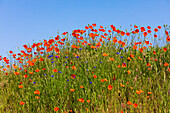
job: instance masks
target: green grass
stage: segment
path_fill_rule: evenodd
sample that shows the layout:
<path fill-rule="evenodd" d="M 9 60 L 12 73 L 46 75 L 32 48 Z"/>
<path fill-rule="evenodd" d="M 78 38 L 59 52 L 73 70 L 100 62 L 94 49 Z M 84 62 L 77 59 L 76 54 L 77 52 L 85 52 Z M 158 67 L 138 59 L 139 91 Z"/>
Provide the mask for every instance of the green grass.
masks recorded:
<path fill-rule="evenodd" d="M 145 44 L 145 38 L 141 45 L 137 45 L 138 48 L 142 48 L 145 45 L 146 49 L 143 49 L 143 52 L 135 49 L 133 50 L 134 42 L 127 46 L 127 43 L 125 39 L 125 47 L 121 44 L 113 43 L 114 38 L 112 37 L 109 42 L 104 41 L 105 44 L 97 49 L 92 49 L 90 45 L 84 46 L 80 43 L 74 42 L 72 43 L 82 49 L 70 48 L 70 44 L 64 45 L 67 49 L 60 49 L 60 55 L 53 50 L 47 53 L 44 43 L 39 47 L 44 47 L 45 50 L 40 50 L 46 54 L 33 55 L 33 57 L 29 60 L 37 59 L 33 66 L 26 65 L 22 64 L 26 61 L 26 57 L 22 57 L 22 63 L 17 64 L 18 68 L 10 68 L 6 71 L 0 71 L 0 81 L 1 85 L 0 92 L 0 112 L 23 113 L 42 113 L 51 112 L 49 113 L 57 112 L 61 113 L 70 112 L 83 113 L 118 113 L 122 112 L 135 113 L 169 113 L 169 97 L 168 97 L 170 90 L 169 80 L 170 70 L 169 65 L 170 61 L 169 42 L 163 47 L 150 46 Z M 121 34 L 115 33 L 115 37 L 118 39 L 122 38 Z M 25 71 L 19 70 L 20 65 L 22 65 Z M 51 48 L 55 44 L 61 45 L 56 42 L 51 43 Z M 136 37 L 140 36 L 142 40 L 142 33 L 138 33 Z M 33 94 L 37 89 L 41 94 Z M 96 39 L 91 43 L 95 46 L 94 42 L 100 42 Z M 56 106 L 60 109 L 57 111 L 53 110 Z M 30 53 L 37 52 L 35 48 Z M 131 105 L 127 104 L 129 100 L 133 104 Z M 22 101 L 26 103 L 23 105 L 19 104 Z M 40 57 L 44 59 L 43 61 L 39 61 Z M 52 71 L 57 68 L 57 73 Z M 65 41 L 69 42 L 69 41 L 67 36 Z M 135 102 L 138 106 L 134 108 Z M 54 57 L 57 55 L 61 57 L 58 58 Z M 163 51 L 165 47 L 168 51 Z M 127 64 L 123 68 L 123 63 Z M 27 78 L 22 77 L 27 74 Z M 19 88 L 19 84 L 24 87 Z M 78 100 L 82 98 L 84 102 Z M 36 72 L 37 68 L 41 71 Z M 77 59 L 75 55 L 80 56 Z M 14 74 L 19 71 L 18 75 Z M 26 50 L 25 53 L 30 54 Z M 128 56 L 131 60 L 127 60 Z M 46 67 L 46 71 L 42 69 Z M 36 85 L 32 83 L 36 81 Z M 107 86 L 111 85 L 111 89 Z M 147 93 L 151 91 L 151 95 Z M 105 57 L 104 53 L 108 54 Z M 33 74 L 28 73 L 33 71 Z M 74 89 L 73 92 L 69 89 Z M 115 59 L 113 61 L 109 58 Z M 96 79 L 94 75 L 98 76 Z M 37 95 L 39 99 L 35 98 Z M 130 56 L 131 53 L 134 57 Z M 48 55 L 54 55 L 51 57 Z M 4 74 L 8 72 L 8 75 Z M 20 84 L 21 81 L 24 84 Z M 83 88 L 79 87 L 83 85 Z M 153 53 L 154 50 L 156 54 Z M 74 65 L 76 69 L 73 68 Z M 153 60 L 157 59 L 157 61 Z"/>

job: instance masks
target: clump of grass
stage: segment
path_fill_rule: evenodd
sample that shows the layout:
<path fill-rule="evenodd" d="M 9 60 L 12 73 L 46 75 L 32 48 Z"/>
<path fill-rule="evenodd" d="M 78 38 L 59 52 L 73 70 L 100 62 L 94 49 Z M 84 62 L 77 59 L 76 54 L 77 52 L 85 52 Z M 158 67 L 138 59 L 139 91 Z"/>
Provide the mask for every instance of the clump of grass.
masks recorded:
<path fill-rule="evenodd" d="M 78 113 L 91 112 L 115 113 L 119 112 L 132 112 L 136 113 L 141 112 L 168 112 L 169 77 L 170 71 L 169 64 L 170 60 L 169 45 L 170 40 L 168 30 L 165 25 L 165 37 L 161 37 L 166 39 L 166 45 L 162 47 L 154 46 L 155 43 L 150 43 L 146 38 L 151 31 L 149 26 L 147 27 L 148 31 L 143 27 L 134 26 L 135 30 L 128 32 L 124 32 L 111 25 L 111 30 L 108 30 L 109 33 L 104 33 L 106 30 L 101 25 L 98 33 L 96 28 L 96 23 L 85 27 L 88 31 L 88 35 L 85 30 L 74 30 L 72 35 L 75 40 L 74 42 L 68 38 L 68 33 L 64 32 L 62 37 L 58 36 L 54 39 L 44 40 L 43 42 L 35 43 L 32 46 L 28 45 L 23 45 L 26 51 L 22 50 L 18 55 L 18 59 L 12 51 L 9 51 L 10 55 L 10 61 L 6 58 L 0 58 L 3 62 L 5 66 L 0 73 L 1 88 L 0 91 L 0 108 L 1 112 L 36 112 L 40 113 L 49 112 L 64 112 L 62 113 L 74 112 Z M 156 34 L 161 27 L 161 25 L 154 29 L 154 42 L 156 42 L 158 38 Z M 9 64 L 13 59 L 14 63 Z M 135 38 L 140 37 L 139 40 Z M 140 38 L 143 41 L 139 41 Z"/>

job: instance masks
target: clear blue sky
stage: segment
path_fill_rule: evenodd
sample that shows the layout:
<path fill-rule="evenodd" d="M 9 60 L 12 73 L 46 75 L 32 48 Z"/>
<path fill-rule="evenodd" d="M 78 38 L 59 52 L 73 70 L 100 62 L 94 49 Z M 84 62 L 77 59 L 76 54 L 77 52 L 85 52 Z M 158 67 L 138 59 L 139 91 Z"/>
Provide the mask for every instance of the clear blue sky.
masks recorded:
<path fill-rule="evenodd" d="M 96 23 L 99 29 L 99 25 L 106 27 L 112 25 L 117 27 L 121 26 L 125 28 L 129 29 L 131 24 L 134 25 L 134 24 L 144 26 L 150 25 L 152 28 L 161 25 L 163 28 L 163 24 L 167 24 L 170 25 L 170 14 L 169 16 L 170 8 L 170 0 L 0 0 L 0 55 L 7 56 L 7 52 L 11 50 L 17 53 L 19 52 L 18 48 L 23 49 L 22 45 L 30 43 L 31 45 L 33 42 L 38 42 L 39 40 L 48 39 L 57 35 L 57 29 L 59 29 L 59 32 L 62 33 L 66 31 L 70 33 L 75 29 L 84 29 L 89 24 Z"/>

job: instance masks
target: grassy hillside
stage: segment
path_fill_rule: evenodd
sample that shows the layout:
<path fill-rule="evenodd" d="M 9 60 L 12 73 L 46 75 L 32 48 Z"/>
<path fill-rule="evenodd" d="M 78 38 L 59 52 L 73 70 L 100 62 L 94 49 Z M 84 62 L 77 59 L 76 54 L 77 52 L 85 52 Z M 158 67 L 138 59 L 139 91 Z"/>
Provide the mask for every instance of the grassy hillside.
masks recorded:
<path fill-rule="evenodd" d="M 72 34 L 75 40 L 71 42 L 68 37 L 68 33 L 64 32 L 61 38 L 59 35 L 53 39 L 45 40 L 43 42 L 35 43 L 32 45 L 22 45 L 25 49 L 16 57 L 12 51 L 9 51 L 11 60 L 1 58 L 5 65 L 0 72 L 0 81 L 1 85 L 0 92 L 0 112 L 23 113 L 44 113 L 49 112 L 70 113 L 68 112 L 77 113 L 127 113 L 125 112 L 132 113 L 169 113 L 169 98 L 168 96 L 170 91 L 169 79 L 170 77 L 170 69 L 169 65 L 170 61 L 169 43 L 170 39 L 168 29 L 165 30 L 165 35 L 163 39 L 166 43 L 166 45 L 162 47 L 156 46 L 156 42 L 159 41 L 158 37 L 153 36 L 154 43 L 150 43 L 147 38 L 149 37 L 150 29 L 136 26 L 134 26 L 135 30 L 128 32 L 124 32 L 115 28 L 112 24 L 111 29 L 107 34 L 101 25 L 99 30 L 97 33 L 96 25 L 93 24 L 85 27 L 88 32 L 84 37 L 85 31 L 83 30 L 74 30 Z M 159 32 L 160 26 L 152 31 L 155 35 Z M 57 49 L 63 45 L 65 49 Z M 13 59 L 16 63 L 10 63 Z"/>

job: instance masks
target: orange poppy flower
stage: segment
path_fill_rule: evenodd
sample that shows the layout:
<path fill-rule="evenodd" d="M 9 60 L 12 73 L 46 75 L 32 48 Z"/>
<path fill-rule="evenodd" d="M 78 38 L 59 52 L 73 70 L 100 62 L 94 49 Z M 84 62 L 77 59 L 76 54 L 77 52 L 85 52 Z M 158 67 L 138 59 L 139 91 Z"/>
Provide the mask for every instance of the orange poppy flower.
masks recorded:
<path fill-rule="evenodd" d="M 132 104 L 129 100 L 127 103 L 128 105 L 132 105 Z"/>
<path fill-rule="evenodd" d="M 134 109 L 135 108 L 139 105 L 135 103 L 133 105 Z"/>
<path fill-rule="evenodd" d="M 95 76 L 94 74 L 93 78 L 97 78 L 96 74 Z"/>
<path fill-rule="evenodd" d="M 169 64 L 168 63 L 164 63 L 164 66 L 168 66 Z"/>
<path fill-rule="evenodd" d="M 109 91 L 110 90 L 114 87 L 110 85 L 108 87 Z"/>
<path fill-rule="evenodd" d="M 101 54 L 104 56 L 109 56 L 105 53 Z"/>
<path fill-rule="evenodd" d="M 129 87 L 132 89 L 133 89 L 133 87 Z"/>
<path fill-rule="evenodd" d="M 34 71 L 38 72 L 41 71 L 37 68 L 38 69 Z"/>
<path fill-rule="evenodd" d="M 128 70 L 127 73 L 130 74 L 132 73 Z"/>
<path fill-rule="evenodd" d="M 122 67 L 126 67 L 126 63 L 122 63 Z"/>
<path fill-rule="evenodd" d="M 149 43 L 149 41 L 145 41 L 146 45 L 150 44 Z"/>
<path fill-rule="evenodd" d="M 147 32 L 145 32 L 143 34 L 145 38 L 147 36 Z"/>
<path fill-rule="evenodd" d="M 137 49 L 137 45 L 136 47 L 134 44 L 133 49 Z"/>
<path fill-rule="evenodd" d="M 21 85 L 17 86 L 20 88 L 23 88 L 23 86 Z"/>
<path fill-rule="evenodd" d="M 37 99 L 41 98 L 39 96 L 35 96 L 36 100 Z"/>
<path fill-rule="evenodd" d="M 29 77 L 27 75 L 27 74 L 22 76 L 25 78 Z"/>
<path fill-rule="evenodd" d="M 170 37 L 168 36 L 167 35 L 166 41 L 169 42 L 170 41 Z"/>
<path fill-rule="evenodd" d="M 167 48 L 163 48 L 163 51 L 166 52 L 167 50 Z"/>
<path fill-rule="evenodd" d="M 150 66 L 152 65 L 149 63 L 147 63 L 148 68 Z"/>
<path fill-rule="evenodd" d="M 77 76 L 74 74 L 72 74 L 71 77 L 73 79 Z"/>
<path fill-rule="evenodd" d="M 74 92 L 76 90 L 74 89 L 70 89 L 71 92 Z"/>
<path fill-rule="evenodd" d="M 136 89 L 136 93 L 139 94 L 142 92 L 137 90 Z"/>
<path fill-rule="evenodd" d="M 76 67 L 74 66 L 71 67 L 73 68 L 71 69 L 76 70 Z"/>
<path fill-rule="evenodd" d="M 131 60 L 133 60 L 129 58 L 131 57 L 129 57 L 126 59 L 130 61 Z"/>
<path fill-rule="evenodd" d="M 118 68 L 121 68 L 120 64 L 119 66 L 118 64 Z"/>
<path fill-rule="evenodd" d="M 125 87 L 126 86 L 121 83 L 120 85 L 121 87 Z"/>
<path fill-rule="evenodd" d="M 29 74 L 33 74 L 33 72 L 29 72 Z"/>
<path fill-rule="evenodd" d="M 148 91 L 148 94 L 152 94 L 153 93 Z"/>
<path fill-rule="evenodd" d="M 22 101 L 21 100 L 20 105 L 24 105 L 26 103 Z"/>
<path fill-rule="evenodd" d="M 141 60 L 142 60 L 142 57 L 141 59 L 139 55 L 138 59 Z"/>
<path fill-rule="evenodd" d="M 40 94 L 40 91 L 36 90 L 35 92 L 34 90 L 34 94 Z"/>
<path fill-rule="evenodd" d="M 80 86 L 80 88 L 85 88 L 82 86 Z"/>
<path fill-rule="evenodd" d="M 56 69 L 54 69 L 53 72 L 58 72 L 58 70 Z"/>
<path fill-rule="evenodd" d="M 156 32 L 158 32 L 158 29 L 156 28 L 153 30 Z"/>
<path fill-rule="evenodd" d="M 112 61 L 114 61 L 113 57 L 109 59 Z"/>
<path fill-rule="evenodd" d="M 149 96 L 145 97 L 147 98 L 151 97 Z"/>
<path fill-rule="evenodd" d="M 59 109 L 59 107 L 55 107 L 54 110 L 54 111 L 58 111 Z"/>
<path fill-rule="evenodd" d="M 89 103 L 92 101 L 88 100 L 86 101 Z"/>

